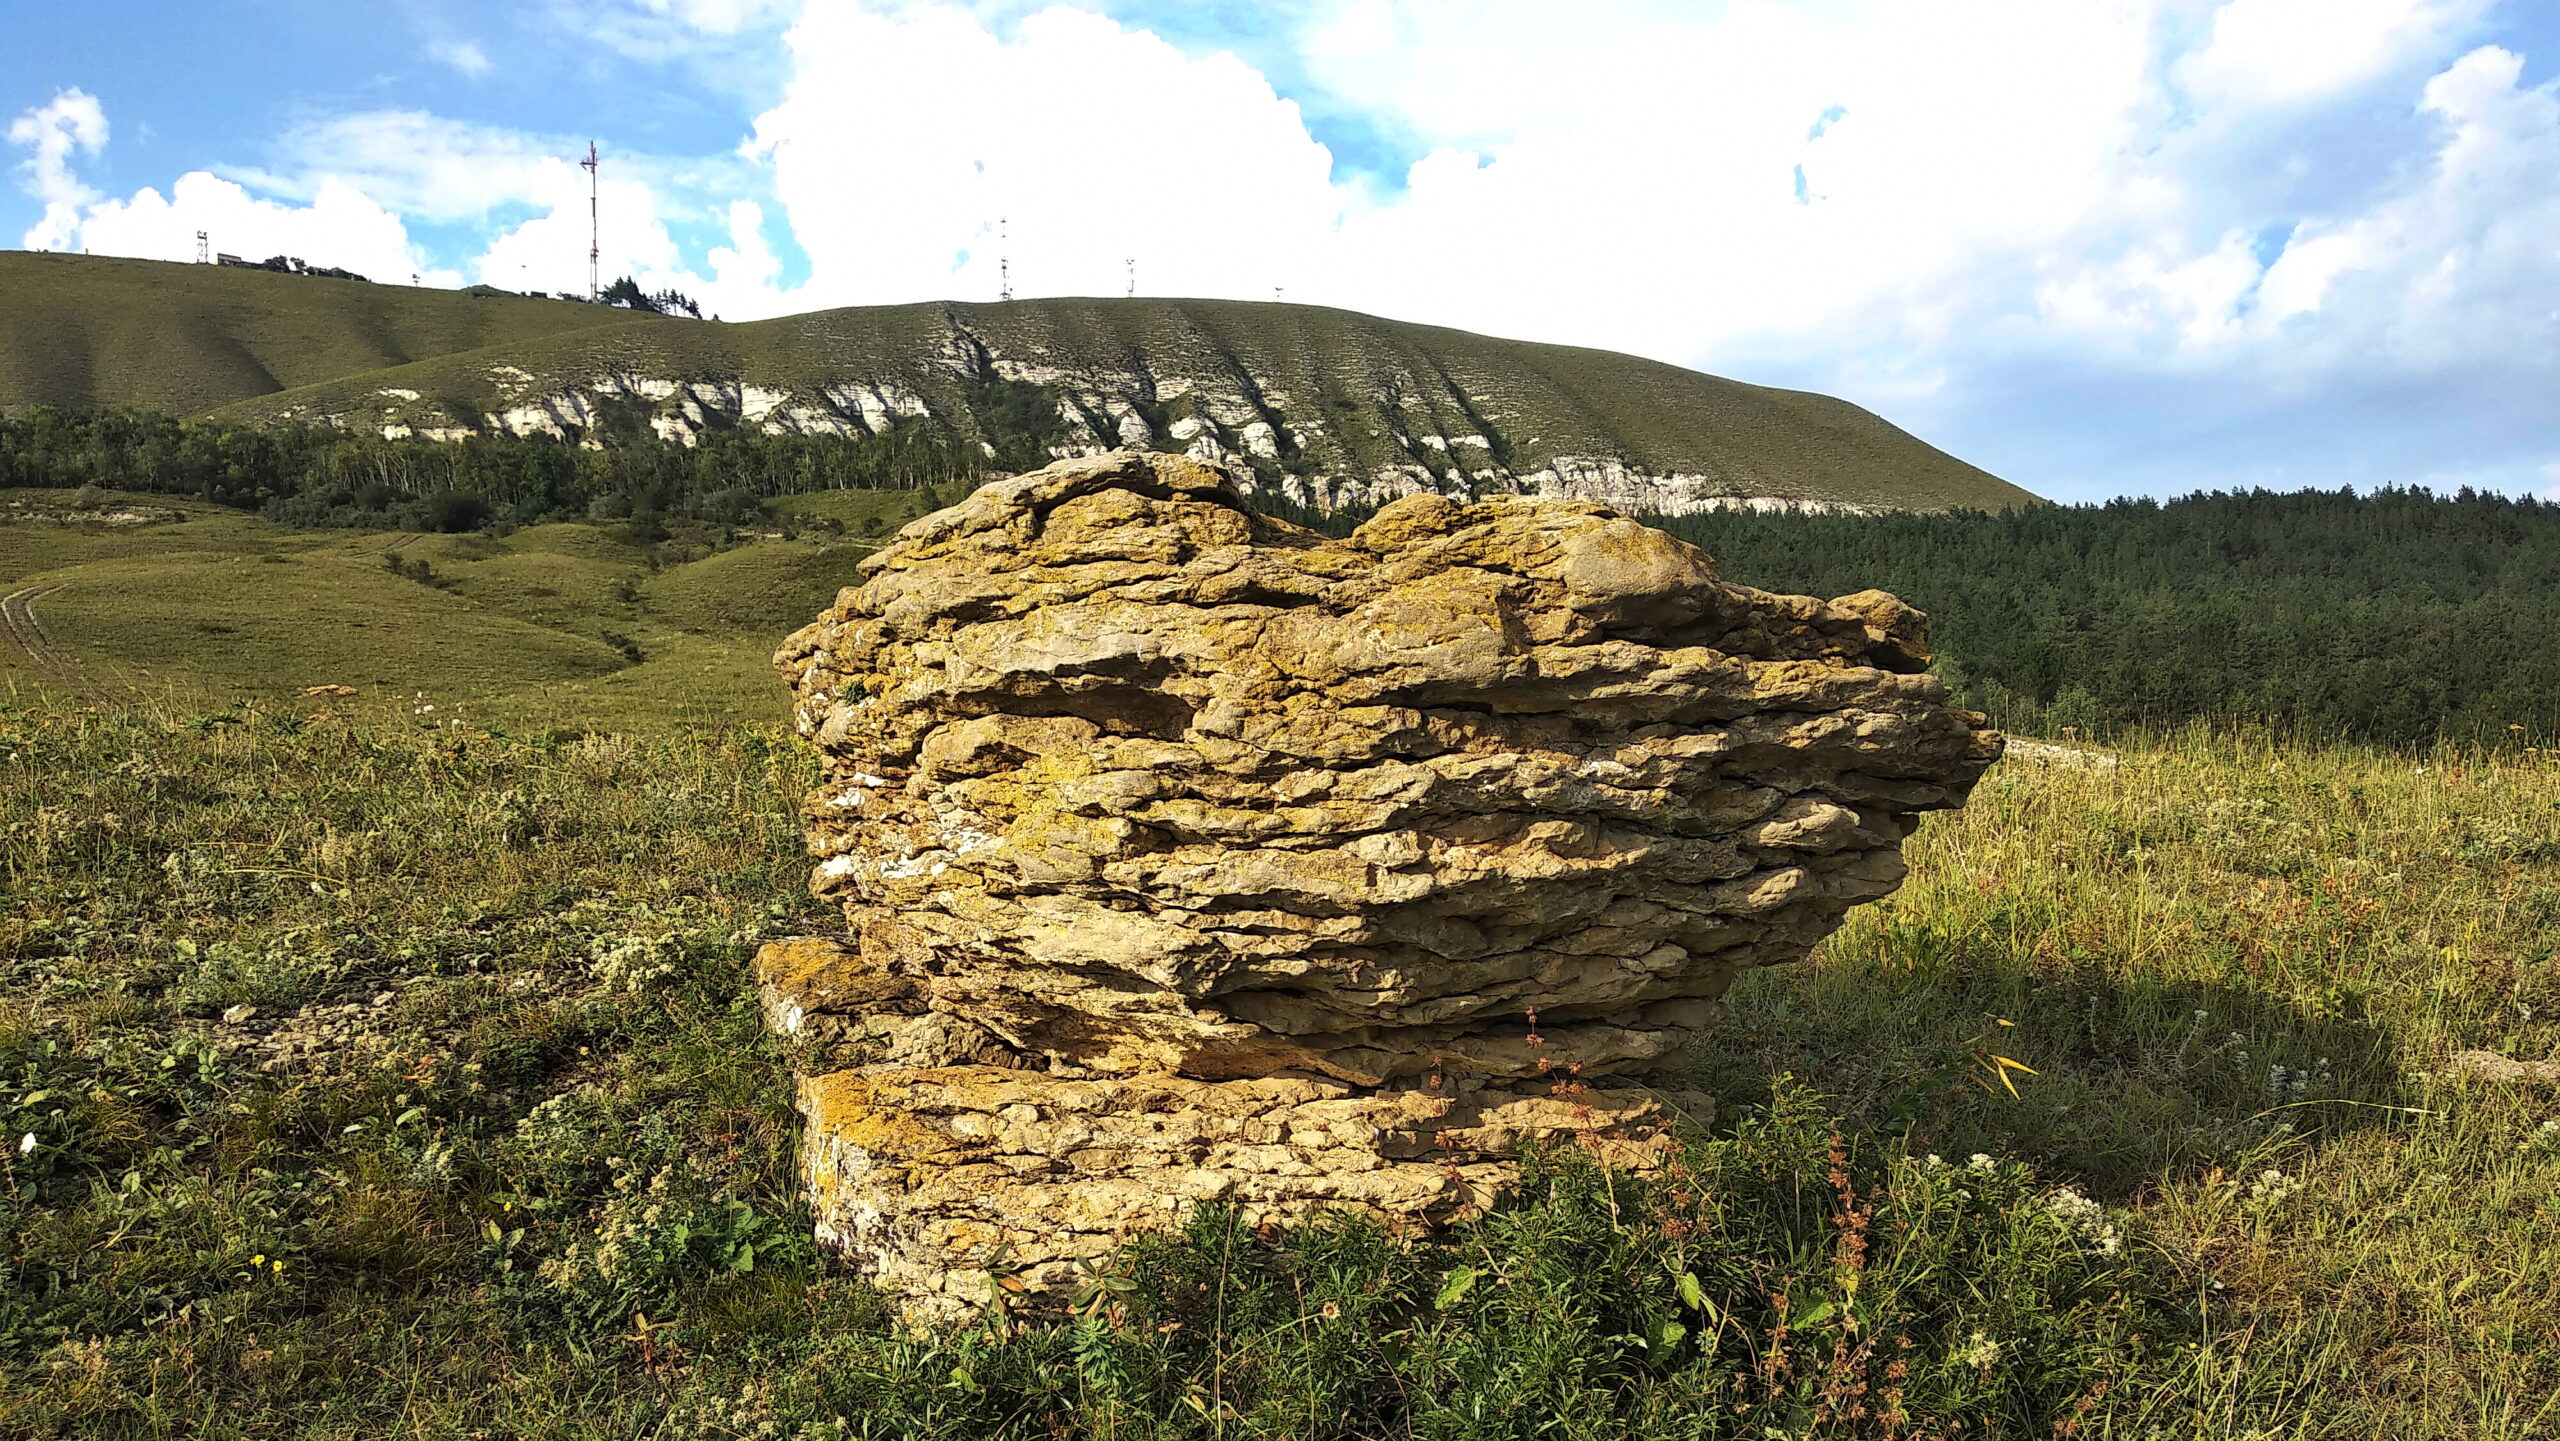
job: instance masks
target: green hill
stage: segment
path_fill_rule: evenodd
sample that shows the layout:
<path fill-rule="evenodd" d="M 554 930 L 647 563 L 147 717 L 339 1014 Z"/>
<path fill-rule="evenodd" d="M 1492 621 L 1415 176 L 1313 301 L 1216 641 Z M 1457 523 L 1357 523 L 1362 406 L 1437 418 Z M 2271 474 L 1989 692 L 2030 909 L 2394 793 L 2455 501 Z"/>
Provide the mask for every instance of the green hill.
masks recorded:
<path fill-rule="evenodd" d="M 1123 444 L 1180 450 L 1228 468 L 1252 489 L 1312 507 L 1373 502 L 1416 490 L 1573 496 L 1664 513 L 1773 504 L 1880 510 L 2016 507 L 2036 498 L 1843 400 L 1750 385 L 1610 352 L 1510 341 L 1310 306 L 1210 300 L 1078 299 L 851 308 L 736 325 L 662 318 L 592 306 L 153 262 L 12 253 L 0 266 L 0 411 L 32 404 L 124 406 L 249 422 L 323 422 L 396 435 L 545 434 L 576 440 L 603 433 L 691 442 L 712 429 L 869 436 L 919 428 L 979 444 L 995 470 Z"/>
<path fill-rule="evenodd" d="M 572 329 L 625 326 L 659 319 L 640 313 L 559 301 L 465 295 L 457 292 L 280 274 L 260 270 L 46 253 L 0 252 L 0 412 L 30 405 L 129 407 L 185 416 L 275 392 L 466 350 L 515 345 Z"/>
<path fill-rule="evenodd" d="M 459 712 L 481 722 L 576 723 L 611 714 L 625 727 L 775 719 L 788 702 L 767 661 L 777 639 L 824 608 L 869 546 L 783 539 L 771 532 L 729 533 L 697 525 L 657 543 L 634 543 L 620 526 L 541 525 L 505 534 L 432 535 L 290 528 L 198 501 L 112 492 L 87 508 L 71 491 L 0 491 L 0 703 L 45 696 L 122 708 L 158 703 L 186 713 L 245 702 L 296 704 L 310 686 L 354 686 L 362 707 L 438 723 Z M 917 495 L 847 493 L 900 516 Z"/>

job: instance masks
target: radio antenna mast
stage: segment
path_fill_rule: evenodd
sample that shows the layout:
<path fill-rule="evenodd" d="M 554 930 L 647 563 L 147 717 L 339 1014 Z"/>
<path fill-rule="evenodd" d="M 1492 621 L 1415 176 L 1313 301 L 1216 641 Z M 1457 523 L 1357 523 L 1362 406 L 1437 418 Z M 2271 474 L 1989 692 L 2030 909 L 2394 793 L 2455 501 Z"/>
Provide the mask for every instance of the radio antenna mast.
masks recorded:
<path fill-rule="evenodd" d="M 1135 264 L 1134 258 L 1130 258 L 1125 261 L 1127 269 L 1127 287 L 1126 294 L 1128 298 L 1134 298 L 1135 290 L 1134 268 Z"/>
<path fill-rule="evenodd" d="M 1000 301 L 1009 302 L 1014 298 L 1009 276 L 1009 219 L 1000 216 L 999 230 Z"/>
<path fill-rule="evenodd" d="M 209 240 L 209 232 L 200 229 L 196 234 L 197 249 L 196 260 L 198 264 L 211 263 L 211 254 Z"/>
<path fill-rule="evenodd" d="M 591 185 L 591 243 L 589 260 L 590 282 L 588 299 L 591 304 L 600 300 L 600 231 L 599 178 L 600 162 L 595 142 L 591 140 L 589 155 L 580 165 L 589 172 Z"/>

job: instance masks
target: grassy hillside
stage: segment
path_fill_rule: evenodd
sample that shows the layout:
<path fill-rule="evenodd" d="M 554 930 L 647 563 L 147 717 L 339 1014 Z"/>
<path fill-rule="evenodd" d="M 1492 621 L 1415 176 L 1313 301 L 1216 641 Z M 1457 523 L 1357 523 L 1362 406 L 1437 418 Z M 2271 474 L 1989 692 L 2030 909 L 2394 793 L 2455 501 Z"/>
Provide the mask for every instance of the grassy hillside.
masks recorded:
<path fill-rule="evenodd" d="M 1305 437 L 1305 466 L 1363 473 L 1398 465 L 1500 464 L 1523 475 L 1567 457 L 1613 457 L 1645 472 L 1712 476 L 1731 492 L 1897 508 L 2008 508 L 2034 498 L 1839 399 L 1744 384 L 1610 352 L 1516 342 L 1315 307 L 1248 302 L 1096 299 L 916 305 L 832 311 L 741 325 L 675 325 L 560 334 L 327 382 L 229 408 L 230 419 L 353 416 L 425 429 L 626 376 L 782 393 L 805 405 L 849 384 L 908 393 L 965 435 L 1001 440 L 974 383 L 991 376 L 1027 376 L 1063 387 L 1094 437 L 1118 439 L 1117 414 L 1136 414 L 1161 436 L 1183 419 L 1207 417 L 1200 394 L 1242 397 L 1264 424 Z M 1434 446 L 1423 438 L 1480 437 L 1485 445 Z M 383 396 L 392 390 L 417 392 L 419 403 Z"/>
<path fill-rule="evenodd" d="M 904 421 L 991 449 L 1019 469 L 1057 450 L 1141 443 L 1228 459 L 1302 501 L 1359 500 L 1382 483 L 1500 490 L 1518 485 L 1675 507 L 1708 497 L 1761 497 L 1895 509 L 2010 508 L 2035 498 L 1842 400 L 1740 383 L 1614 353 L 1511 341 L 1310 306 L 1199 300 L 1071 299 L 842 309 L 739 325 L 673 320 L 564 302 L 496 298 L 210 267 L 13 253 L 0 265 L 0 412 L 33 404 L 124 406 L 258 423 L 322 421 L 403 433 L 529 429 L 576 438 L 619 431 L 690 436 L 722 428 L 874 435 Z"/>
<path fill-rule="evenodd" d="M 0 638 L 0 695 L 188 708 L 300 700 L 310 686 L 353 685 L 372 706 L 493 723 L 539 724 L 615 706 L 644 726 L 773 719 L 786 699 L 766 660 L 781 635 L 817 614 L 868 548 L 843 532 L 881 529 L 924 501 L 912 494 L 846 496 L 784 517 L 784 526 L 810 525 L 809 540 L 755 532 L 727 543 L 705 526 L 644 544 L 618 526 L 547 524 L 500 536 L 293 530 L 199 503 L 109 493 L 84 513 L 70 492 L 12 491 L 0 525 L 0 595 L 27 624 Z M 146 518 L 112 526 L 76 517 L 120 510 Z"/>
<path fill-rule="evenodd" d="M 1207 1215 L 1182 1236 L 1131 1246 L 1100 1271 L 1088 1315 L 898 1336 L 870 1292 L 812 1249 L 794 1175 L 787 1059 L 760 1030 L 744 962 L 757 937 L 814 927 L 792 815 L 809 758 L 772 725 L 653 737 L 616 733 L 629 707 L 602 700 L 556 727 L 500 734 L 433 715 L 287 707 L 108 714 L 0 706 L 0 1211 L 0 1434 L 35 1437 L 1023 1438 L 2003 1438 L 2548 1439 L 2560 1414 L 2560 1133 L 2548 1089 L 2462 1078 L 2446 1058 L 2479 1047 L 2531 1062 L 2560 1055 L 2560 854 L 2549 841 L 2560 771 L 2547 756 L 2266 748 L 2196 735 L 2107 754 L 2022 754 L 1913 843 L 1913 881 L 1799 967 L 1748 977 L 1689 1078 L 1726 1102 L 1675 1178 L 1640 1186 L 1562 1160 L 1490 1218 L 1418 1247 L 1345 1226 L 1260 1236 Z M 1991 1050 L 2032 1066 L 2013 1094 L 1983 1078 Z"/>
<path fill-rule="evenodd" d="M 572 329 L 679 323 L 631 312 L 557 301 L 463 296 L 457 292 L 279 274 L 249 269 L 46 253 L 0 252 L 0 412 L 38 403 L 67 407 L 124 406 L 177 415 L 197 414 L 248 398 L 467 350 L 526 343 Z"/>

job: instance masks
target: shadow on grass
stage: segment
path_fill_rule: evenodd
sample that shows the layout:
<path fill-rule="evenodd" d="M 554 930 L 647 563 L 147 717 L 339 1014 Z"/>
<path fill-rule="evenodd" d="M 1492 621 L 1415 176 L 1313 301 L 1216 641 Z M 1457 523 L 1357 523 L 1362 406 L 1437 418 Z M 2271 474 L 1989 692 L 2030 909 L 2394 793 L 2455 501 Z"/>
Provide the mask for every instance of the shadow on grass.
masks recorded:
<path fill-rule="evenodd" d="M 2241 985 L 2124 976 L 2097 962 L 1971 963 L 1962 958 L 1894 965 L 1823 958 L 1745 976 L 1730 995 L 1725 1020 L 1702 1040 L 1685 1078 L 1733 1108 L 1765 1103 L 1776 1077 L 1789 1074 L 1821 1090 L 1844 1123 L 1904 1141 L 1912 1152 L 2028 1158 L 2042 1171 L 2118 1199 L 2170 1178 L 2261 1163 L 2292 1150 L 2409 1116 L 2411 1104 L 2389 1032 L 2349 996 L 2307 1005 Z"/>

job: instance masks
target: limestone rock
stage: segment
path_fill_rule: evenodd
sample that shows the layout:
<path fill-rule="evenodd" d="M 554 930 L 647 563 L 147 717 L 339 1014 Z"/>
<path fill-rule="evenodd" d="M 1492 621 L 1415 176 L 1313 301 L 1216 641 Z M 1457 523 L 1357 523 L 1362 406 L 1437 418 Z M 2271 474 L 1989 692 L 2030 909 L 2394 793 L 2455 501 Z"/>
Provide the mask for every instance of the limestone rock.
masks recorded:
<path fill-rule="evenodd" d="M 865 1069 L 809 1082 L 812 1163 L 824 1225 L 905 1293 L 936 1296 L 987 1207 L 1017 1218 L 1003 1243 L 1055 1262 L 1222 1178 L 1215 1194 L 1290 1215 L 1341 1203 L 1420 1222 L 1447 1213 L 1446 1173 L 1491 1166 L 1524 1134 L 1628 1137 L 1660 1127 L 1663 1104 L 1585 1083 L 1662 1068 L 1712 1017 L 1715 1000 L 1744 969 L 1798 959 L 1854 904 L 1894 890 L 1917 812 L 1958 805 L 2002 744 L 1927 675 L 1926 617 L 1877 591 L 1826 602 L 1724 584 L 1701 551 L 1593 504 L 1408 497 L 1339 542 L 1251 513 L 1221 474 L 1174 456 L 1118 453 L 999 482 L 911 526 L 864 564 L 865 579 L 777 654 L 826 769 L 808 812 L 817 894 L 845 903 L 850 942 L 766 956 L 767 1014 L 786 1031 L 828 1022 L 871 1057 Z M 1346 1107 L 1376 1133 L 1324 1161 L 1295 1118 L 1305 1106 Z M 1131 1137 L 1080 1140 L 1047 1119 L 1099 1106 L 1168 1119 Z M 1507 1120 L 1433 1125 L 1441 1151 L 1411 1150 L 1409 1111 L 1436 1103 Z M 1573 1119 L 1519 1108 L 1560 1087 L 1578 1097 Z M 1040 1123 L 989 1123 L 1026 1106 Z"/>

